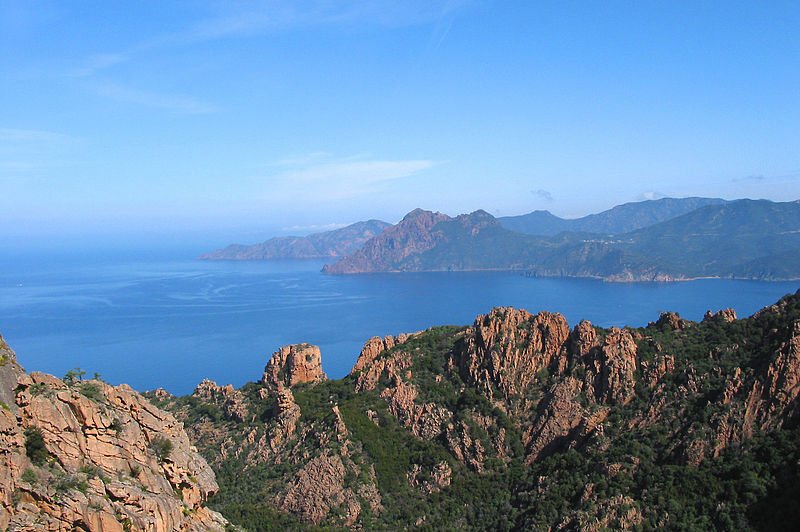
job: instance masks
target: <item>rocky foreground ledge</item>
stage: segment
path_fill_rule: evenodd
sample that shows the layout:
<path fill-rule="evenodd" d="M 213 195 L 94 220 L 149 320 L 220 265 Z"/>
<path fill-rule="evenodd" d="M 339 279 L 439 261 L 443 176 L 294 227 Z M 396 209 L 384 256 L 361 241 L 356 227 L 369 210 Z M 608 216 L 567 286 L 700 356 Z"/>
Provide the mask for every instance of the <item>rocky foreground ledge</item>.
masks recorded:
<path fill-rule="evenodd" d="M 127 385 L 111 386 L 98 380 L 61 379 L 41 373 L 26 374 L 18 364 L 14 353 L 0 337 L 0 487 L 0 529 L 14 531 L 61 531 L 66 530 L 113 531 L 224 531 L 227 523 L 221 515 L 206 508 L 205 501 L 219 490 L 214 473 L 190 442 L 182 424 L 171 414 L 156 407 Z"/>

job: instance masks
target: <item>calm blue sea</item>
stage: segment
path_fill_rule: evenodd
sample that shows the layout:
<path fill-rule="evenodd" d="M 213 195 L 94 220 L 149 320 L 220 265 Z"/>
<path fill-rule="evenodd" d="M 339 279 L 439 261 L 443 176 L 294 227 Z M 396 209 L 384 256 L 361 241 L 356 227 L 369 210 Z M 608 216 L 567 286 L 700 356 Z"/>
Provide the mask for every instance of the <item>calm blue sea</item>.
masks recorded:
<path fill-rule="evenodd" d="M 271 353 L 281 345 L 304 341 L 321 346 L 324 368 L 330 377 L 344 377 L 354 362 L 364 341 L 372 336 L 420 330 L 433 325 L 471 323 L 476 315 L 498 305 L 563 312 L 571 325 L 584 318 L 600 325 L 643 325 L 656 319 L 661 311 L 672 310 L 697 321 L 706 310 L 733 307 L 743 317 L 799 288 L 800 283 L 706 280 L 678 283 L 611 284 L 592 280 L 534 279 L 511 273 L 438 273 L 329 276 L 319 273 L 322 261 L 210 262 L 178 258 L 86 254 L 63 257 L 40 255 L 2 258 L 0 273 L 0 331 L 17 353 L 24 367 L 61 376 L 75 366 L 100 375 L 111 383 L 127 382 L 140 391 L 162 386 L 175 393 L 189 393 L 203 377 L 237 385 L 259 378 Z"/>

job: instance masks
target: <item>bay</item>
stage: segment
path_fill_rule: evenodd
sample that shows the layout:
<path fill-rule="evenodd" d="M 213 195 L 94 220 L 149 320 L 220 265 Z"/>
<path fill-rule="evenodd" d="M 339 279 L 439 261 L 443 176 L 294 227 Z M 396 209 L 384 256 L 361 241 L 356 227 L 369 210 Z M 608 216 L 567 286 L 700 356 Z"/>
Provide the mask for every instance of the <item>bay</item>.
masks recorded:
<path fill-rule="evenodd" d="M 563 313 L 573 327 L 582 318 L 602 326 L 641 326 L 658 318 L 661 311 L 675 311 L 692 320 L 702 319 L 704 311 L 731 307 L 744 317 L 800 287 L 798 282 L 769 282 L 708 279 L 677 283 L 613 283 L 584 279 L 536 279 L 509 272 L 450 272 L 327 276 L 319 272 L 325 261 L 210 262 L 178 257 L 113 254 L 103 255 L 12 257 L 3 259 L 0 274 L 0 330 L 26 369 L 62 375 L 76 366 L 116 384 L 124 382 L 140 390 L 163 387 L 174 393 L 189 393 L 203 377 L 238 386 L 259 378 L 271 353 L 283 344 L 306 342 L 321 346 L 324 370 L 334 379 L 348 374 L 364 342 L 371 336 L 410 332 L 445 324 L 466 325 L 495 306 L 513 306 L 535 312 L 543 310 Z"/>

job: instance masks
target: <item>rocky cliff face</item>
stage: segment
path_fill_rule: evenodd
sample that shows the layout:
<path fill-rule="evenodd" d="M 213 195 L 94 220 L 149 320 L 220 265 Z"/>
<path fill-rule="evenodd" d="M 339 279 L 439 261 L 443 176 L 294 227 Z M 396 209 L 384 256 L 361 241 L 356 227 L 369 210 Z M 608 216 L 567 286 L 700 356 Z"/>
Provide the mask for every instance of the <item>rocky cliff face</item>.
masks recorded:
<path fill-rule="evenodd" d="M 18 379 L 24 374 L 24 370 L 18 363 L 15 353 L 0 335 L 0 407 L 4 406 L 12 411 L 16 412 L 16 407 L 14 390 Z"/>
<path fill-rule="evenodd" d="M 175 531 L 224 530 L 227 523 L 221 516 L 205 507 L 205 501 L 219 489 L 213 471 L 195 450 L 181 424 L 170 414 L 155 407 L 140 395 L 125 385 L 115 387 L 96 380 L 66 382 L 42 373 L 21 374 L 13 390 L 15 409 L 0 409 L 0 527 L 7 530 Z"/>

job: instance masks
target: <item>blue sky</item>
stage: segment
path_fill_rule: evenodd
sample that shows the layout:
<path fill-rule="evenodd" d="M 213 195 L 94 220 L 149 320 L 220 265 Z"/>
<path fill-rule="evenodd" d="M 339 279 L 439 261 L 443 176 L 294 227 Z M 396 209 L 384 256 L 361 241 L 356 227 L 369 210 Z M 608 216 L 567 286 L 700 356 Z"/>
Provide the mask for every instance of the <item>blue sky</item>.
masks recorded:
<path fill-rule="evenodd" d="M 200 243 L 253 242 L 275 234 L 304 233 L 372 217 L 394 222 L 415 206 L 455 214 L 482 208 L 498 216 L 546 209 L 563 216 L 579 216 L 628 201 L 667 196 L 761 197 L 781 201 L 800 198 L 800 7 L 797 2 L 671 2 L 305 1 L 270 2 L 192 1 L 93 2 L 0 0 L 0 223 L 4 228 L 0 241 L 67 241 L 72 238 L 142 240 L 185 239 Z"/>

